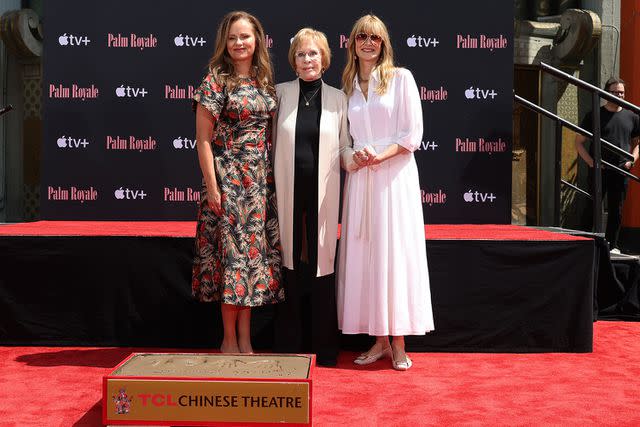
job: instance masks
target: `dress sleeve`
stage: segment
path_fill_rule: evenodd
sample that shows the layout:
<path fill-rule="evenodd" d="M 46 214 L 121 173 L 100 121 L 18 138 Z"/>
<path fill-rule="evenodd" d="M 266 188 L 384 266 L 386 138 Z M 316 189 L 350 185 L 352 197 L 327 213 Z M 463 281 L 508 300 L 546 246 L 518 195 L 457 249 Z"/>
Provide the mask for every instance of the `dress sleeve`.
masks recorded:
<path fill-rule="evenodd" d="M 344 169 L 349 172 L 353 172 L 359 168 L 353 159 L 353 144 L 349 129 L 348 116 L 348 101 L 346 96 L 347 95 L 340 91 L 340 110 L 339 145 L 341 164 Z"/>
<path fill-rule="evenodd" d="M 275 85 L 276 95 L 276 108 L 272 117 L 271 124 L 271 159 L 274 163 L 275 158 L 277 139 L 277 131 L 278 117 L 281 103 L 282 95 L 282 84 Z"/>
<path fill-rule="evenodd" d="M 225 105 L 226 92 L 226 88 L 218 84 L 215 80 L 213 74 L 209 73 L 203 80 L 200 86 L 194 91 L 193 102 L 193 108 L 195 112 L 198 103 L 202 105 L 213 115 L 213 117 L 217 120 Z"/>
<path fill-rule="evenodd" d="M 398 108 L 397 139 L 397 143 L 408 150 L 413 152 L 420 146 L 423 132 L 423 124 L 422 107 L 419 92 L 415 81 L 411 72 L 405 69 L 398 69 L 397 74 L 395 78 L 398 78 L 397 97 L 396 104 Z"/>

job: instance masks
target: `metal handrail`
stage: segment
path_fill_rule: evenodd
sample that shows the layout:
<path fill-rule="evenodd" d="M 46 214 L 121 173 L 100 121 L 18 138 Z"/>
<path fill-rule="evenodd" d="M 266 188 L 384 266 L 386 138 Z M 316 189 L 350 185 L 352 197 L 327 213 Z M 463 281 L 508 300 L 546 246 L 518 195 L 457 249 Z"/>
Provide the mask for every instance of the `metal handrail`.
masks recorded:
<path fill-rule="evenodd" d="M 514 98 L 520 103 L 532 110 L 554 120 L 562 123 L 566 127 L 589 138 L 593 138 L 593 134 L 590 132 L 568 121 L 545 109 L 523 98 L 516 94 L 514 94 Z M 603 147 L 633 162 L 633 156 L 629 153 L 602 138 L 600 140 L 604 143 Z"/>
<path fill-rule="evenodd" d="M 0 109 L 0 116 L 1 116 L 6 113 L 7 113 L 13 109 L 13 106 L 10 104 L 8 104 L 8 105 Z"/>
<path fill-rule="evenodd" d="M 556 179 L 554 219 L 555 225 L 560 225 L 560 204 L 561 200 L 560 185 L 564 184 L 570 188 L 593 199 L 593 219 L 595 232 L 602 232 L 602 214 L 601 210 L 602 194 L 602 180 L 601 171 L 603 165 L 612 170 L 635 181 L 640 182 L 639 178 L 625 170 L 601 159 L 601 147 L 630 161 L 634 160 L 633 156 L 620 148 L 601 138 L 600 115 L 600 99 L 603 98 L 619 106 L 640 114 L 640 107 L 626 101 L 582 80 L 581 80 L 541 61 L 540 66 L 542 70 L 578 87 L 588 90 L 592 93 L 592 106 L 593 134 L 571 123 L 514 93 L 514 99 L 526 107 L 555 121 L 556 125 L 555 170 Z M 593 159 L 594 165 L 593 196 L 577 187 L 563 180 L 561 176 L 561 154 L 562 132 L 563 125 L 575 132 L 591 138 L 593 142 Z"/>
<path fill-rule="evenodd" d="M 637 106 L 593 85 L 582 80 L 576 78 L 562 71 L 543 62 L 539 63 L 543 70 L 553 75 L 589 91 L 598 93 L 601 97 L 622 107 L 630 110 L 640 115 L 640 107 Z"/>
<path fill-rule="evenodd" d="M 592 199 L 592 198 L 591 194 L 572 184 L 564 180 L 561 180 L 561 183 L 579 193 L 590 199 Z"/>

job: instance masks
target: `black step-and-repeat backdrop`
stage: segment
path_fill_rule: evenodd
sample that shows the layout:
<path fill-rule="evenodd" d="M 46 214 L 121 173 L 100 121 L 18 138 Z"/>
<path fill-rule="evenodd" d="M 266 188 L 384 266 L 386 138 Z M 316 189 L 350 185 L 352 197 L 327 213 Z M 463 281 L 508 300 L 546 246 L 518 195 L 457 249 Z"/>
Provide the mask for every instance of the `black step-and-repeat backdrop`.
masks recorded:
<path fill-rule="evenodd" d="M 390 31 L 398 65 L 409 68 L 415 76 L 423 102 L 424 132 L 421 149 L 415 153 L 419 168 L 426 223 L 510 223 L 511 192 L 513 0 L 482 2 L 464 0 L 443 2 L 411 1 L 384 2 L 331 0 L 313 3 L 283 3 L 254 0 L 242 2 L 195 0 L 185 2 L 67 0 L 46 5 L 44 69 L 45 123 L 42 172 L 42 212 L 45 219 L 68 220 L 194 220 L 201 179 L 194 139 L 194 120 L 190 97 L 206 72 L 206 64 L 213 51 L 217 25 L 223 14 L 241 7 L 261 19 L 274 63 L 277 83 L 295 78 L 286 58 L 291 37 L 301 28 L 309 25 L 326 33 L 333 53 L 333 63 L 323 79 L 339 88 L 348 36 L 355 19 L 370 11 L 383 18 Z"/>

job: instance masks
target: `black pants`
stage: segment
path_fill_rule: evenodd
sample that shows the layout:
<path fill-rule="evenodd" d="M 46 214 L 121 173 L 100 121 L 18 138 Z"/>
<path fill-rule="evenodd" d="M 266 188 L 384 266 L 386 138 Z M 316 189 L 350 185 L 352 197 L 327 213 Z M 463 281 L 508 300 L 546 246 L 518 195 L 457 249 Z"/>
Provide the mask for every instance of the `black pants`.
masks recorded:
<path fill-rule="evenodd" d="M 336 365 L 339 346 L 339 335 L 337 323 L 337 310 L 335 290 L 335 274 L 316 277 L 318 236 L 317 178 L 314 174 L 305 177 L 297 171 L 294 194 L 293 237 L 293 252 L 294 270 L 283 268 L 283 282 L 285 293 L 285 301 L 277 305 L 275 322 L 274 351 L 285 353 L 313 353 L 317 355 L 317 364 L 331 366 Z"/>
<path fill-rule="evenodd" d="M 283 281 L 286 298 L 284 302 L 277 305 L 276 310 L 274 351 L 284 353 L 313 353 L 317 355 L 317 361 L 318 365 L 332 366 L 336 364 L 339 347 L 339 335 L 337 325 L 335 287 L 335 274 L 315 278 L 315 266 L 311 270 L 308 264 L 300 263 L 299 268 L 295 270 L 283 269 Z"/>
<path fill-rule="evenodd" d="M 607 216 L 607 221 L 605 235 L 611 249 L 618 247 L 618 239 L 622 221 L 622 213 L 626 192 L 628 182 L 627 178 L 612 171 L 604 169 L 602 172 L 602 195 L 603 201 L 606 196 Z M 585 227 L 589 229 L 593 226 L 593 208 L 585 210 L 584 221 Z M 593 189 L 593 173 L 589 174 L 589 186 Z"/>

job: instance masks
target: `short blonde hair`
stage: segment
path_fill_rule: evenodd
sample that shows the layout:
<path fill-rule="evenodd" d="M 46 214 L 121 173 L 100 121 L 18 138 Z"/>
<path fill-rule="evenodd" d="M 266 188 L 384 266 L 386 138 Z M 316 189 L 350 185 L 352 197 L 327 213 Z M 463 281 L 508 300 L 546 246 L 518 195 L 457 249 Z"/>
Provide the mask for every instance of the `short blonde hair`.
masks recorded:
<path fill-rule="evenodd" d="M 301 43 L 306 40 L 311 40 L 317 44 L 321 54 L 321 60 L 323 71 L 325 71 L 329 68 L 331 60 L 331 53 L 326 36 L 324 33 L 311 28 L 304 28 L 299 30 L 293 38 L 291 43 L 288 55 L 289 62 L 295 72 L 296 70 L 295 55 L 298 48 Z"/>

